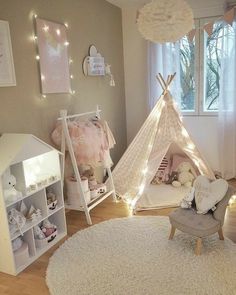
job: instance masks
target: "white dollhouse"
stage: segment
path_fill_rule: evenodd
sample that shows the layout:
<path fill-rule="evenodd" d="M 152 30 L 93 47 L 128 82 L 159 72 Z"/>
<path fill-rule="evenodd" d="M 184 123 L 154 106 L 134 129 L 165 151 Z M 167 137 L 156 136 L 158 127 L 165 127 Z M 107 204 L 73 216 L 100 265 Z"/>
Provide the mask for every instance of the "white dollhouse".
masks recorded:
<path fill-rule="evenodd" d="M 19 273 L 60 240 L 67 235 L 64 203 L 60 161 L 61 153 L 47 144 L 32 135 L 26 134 L 3 134 L 0 138 L 0 214 L 1 218 L 0 227 L 0 271 L 13 275 L 17 275 Z M 39 229 L 44 222 L 48 224 L 53 224 L 55 229 L 47 229 L 48 235 L 39 240 L 35 234 L 35 229 Z M 51 203 L 48 197 L 49 192 L 54 198 Z M 11 183 L 11 177 L 15 180 L 14 187 Z M 7 184 L 10 188 L 6 188 L 6 179 L 10 179 Z M 17 243 L 21 245 L 15 250 Z"/>

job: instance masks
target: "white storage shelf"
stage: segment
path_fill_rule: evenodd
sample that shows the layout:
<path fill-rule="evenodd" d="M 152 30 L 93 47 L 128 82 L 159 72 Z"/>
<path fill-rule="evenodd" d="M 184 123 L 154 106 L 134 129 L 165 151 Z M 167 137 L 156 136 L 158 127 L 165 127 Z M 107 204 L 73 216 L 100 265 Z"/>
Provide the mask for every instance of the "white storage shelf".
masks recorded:
<path fill-rule="evenodd" d="M 0 229 L 1 233 L 0 240 L 0 271 L 14 275 L 18 274 L 60 240 L 67 234 L 63 193 L 63 188 L 61 178 L 61 173 L 60 160 L 61 154 L 56 150 L 35 137 L 31 135 L 21 134 L 4 134 L 0 139 L 0 214 L 1 218 Z M 8 212 L 13 208 L 19 210 L 23 201 L 28 211 L 31 205 L 36 209 L 41 209 L 41 216 L 35 221 L 27 220 L 25 225 L 21 229 L 11 234 L 8 222 Z M 36 247 L 36 241 L 34 236 L 33 227 L 42 223 L 46 219 L 57 226 L 57 234 L 56 238 L 49 242 L 45 243 L 45 246 L 40 249 Z M 16 181 L 15 189 L 22 193 L 22 197 L 14 201 L 10 202 L 4 199 L 3 176 L 9 174 L 15 175 Z M 12 243 L 19 236 L 25 244 L 22 247 L 23 256 L 20 252 L 13 252 Z M 55 205 L 50 211 L 47 201 L 47 191 L 49 190 L 54 193 L 56 198 Z"/>

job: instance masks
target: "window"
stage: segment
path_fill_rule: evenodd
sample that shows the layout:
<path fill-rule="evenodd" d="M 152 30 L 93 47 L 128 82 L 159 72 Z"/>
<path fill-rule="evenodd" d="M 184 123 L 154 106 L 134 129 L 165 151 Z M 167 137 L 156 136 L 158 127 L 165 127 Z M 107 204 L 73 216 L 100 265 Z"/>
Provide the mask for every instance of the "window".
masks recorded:
<path fill-rule="evenodd" d="M 180 42 L 180 60 L 181 94 L 181 110 L 186 115 L 213 115 L 217 114 L 218 108 L 218 101 L 220 85 L 220 72 L 222 49 L 221 49 L 223 33 L 223 28 L 224 24 L 221 22 L 216 22 L 213 27 L 213 34 L 209 37 L 208 35 L 203 29 L 197 30 L 193 42 L 189 41 L 187 37 L 182 38 Z M 214 21 L 216 18 L 211 18 L 207 19 L 199 19 L 195 21 L 196 28 L 203 28 L 204 24 Z"/>
<path fill-rule="evenodd" d="M 195 40 L 192 41 L 194 42 L 189 42 L 188 37 L 183 37 L 180 43 L 180 74 L 181 80 L 180 78 L 181 88 L 181 110 L 185 112 L 195 112 L 195 107 L 196 109 L 195 102 L 195 67 Z"/>

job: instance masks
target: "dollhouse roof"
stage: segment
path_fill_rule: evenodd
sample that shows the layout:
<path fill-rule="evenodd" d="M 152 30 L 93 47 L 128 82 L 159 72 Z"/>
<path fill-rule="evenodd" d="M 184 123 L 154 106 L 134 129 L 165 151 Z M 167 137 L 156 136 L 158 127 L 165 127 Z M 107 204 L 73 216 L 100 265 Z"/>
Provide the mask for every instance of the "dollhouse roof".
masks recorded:
<path fill-rule="evenodd" d="M 12 134 L 3 134 L 0 138 L 0 174 L 1 176 L 9 166 L 40 155 L 54 150 L 61 154 L 59 151 L 54 148 L 33 135 L 29 134 L 16 134 L 10 133 Z"/>

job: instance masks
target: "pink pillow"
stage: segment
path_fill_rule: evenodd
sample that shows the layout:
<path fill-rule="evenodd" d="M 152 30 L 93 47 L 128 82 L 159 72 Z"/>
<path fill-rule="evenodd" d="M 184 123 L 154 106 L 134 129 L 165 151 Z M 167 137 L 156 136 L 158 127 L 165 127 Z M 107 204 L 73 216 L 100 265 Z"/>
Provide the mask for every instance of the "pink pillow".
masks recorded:
<path fill-rule="evenodd" d="M 188 162 L 194 167 L 195 167 L 193 163 L 190 158 L 189 158 L 186 156 L 177 154 L 173 154 L 172 164 L 171 167 L 171 172 L 170 170 L 171 174 L 173 171 L 177 171 L 178 166 L 183 162 Z"/>

